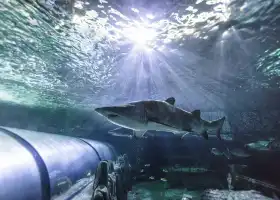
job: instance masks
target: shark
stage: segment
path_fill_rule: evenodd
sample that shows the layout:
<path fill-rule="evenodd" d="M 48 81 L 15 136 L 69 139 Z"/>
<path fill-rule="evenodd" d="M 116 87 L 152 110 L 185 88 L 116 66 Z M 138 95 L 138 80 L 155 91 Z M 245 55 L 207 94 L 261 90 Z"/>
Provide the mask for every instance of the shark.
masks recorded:
<path fill-rule="evenodd" d="M 194 110 L 191 112 L 186 111 L 174 105 L 176 101 L 174 97 L 170 97 L 164 100 L 146 100 L 130 102 L 126 104 L 122 105 L 111 106 L 101 107 L 95 108 L 95 112 L 104 117 L 109 121 L 114 124 L 120 127 L 129 129 L 133 131 L 133 137 L 140 138 L 144 137 L 147 131 L 159 131 L 170 132 L 176 135 L 183 137 L 188 134 L 193 133 L 201 135 L 203 138 L 208 139 L 208 131 L 212 131 L 216 132 L 217 138 L 221 140 L 221 130 L 225 121 L 225 117 L 212 121 L 208 121 L 201 118 L 201 110 Z"/>

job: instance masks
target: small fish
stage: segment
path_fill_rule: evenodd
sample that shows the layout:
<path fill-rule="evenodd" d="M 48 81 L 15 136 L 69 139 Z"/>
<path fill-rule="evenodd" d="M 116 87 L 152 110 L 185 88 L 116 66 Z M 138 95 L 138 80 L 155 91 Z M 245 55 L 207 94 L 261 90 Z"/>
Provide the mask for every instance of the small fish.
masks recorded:
<path fill-rule="evenodd" d="M 150 180 L 154 180 L 155 178 L 152 176 L 149 177 Z"/>
<path fill-rule="evenodd" d="M 176 172 L 191 173 L 202 173 L 207 172 L 212 170 L 210 170 L 205 168 L 197 167 L 170 167 L 168 171 L 172 172 Z"/>
<path fill-rule="evenodd" d="M 249 166 L 242 164 L 230 164 L 229 167 L 234 167 L 239 169 L 243 169 Z"/>
<path fill-rule="evenodd" d="M 247 153 L 242 149 L 236 148 L 237 149 L 230 150 L 230 153 L 235 156 L 238 157 L 246 158 L 251 156 L 251 155 Z"/>
<path fill-rule="evenodd" d="M 161 170 L 166 173 L 169 171 L 166 169 Z"/>
<path fill-rule="evenodd" d="M 147 167 L 150 167 L 150 164 L 146 164 L 143 166 Z"/>
<path fill-rule="evenodd" d="M 164 182 L 166 182 L 168 180 L 164 178 L 159 179 Z"/>
<path fill-rule="evenodd" d="M 262 151 L 268 151 L 270 150 L 269 145 L 270 141 L 256 141 L 258 142 L 250 143 L 246 144 L 245 147 L 245 148 L 253 150 Z"/>
<path fill-rule="evenodd" d="M 224 156 L 228 159 L 231 160 L 233 156 L 238 157 L 246 158 L 251 156 L 251 155 L 247 153 L 242 149 L 238 148 L 232 149 L 230 150 L 228 147 L 226 151 L 221 151 L 216 148 L 212 148 L 211 151 L 212 154 L 216 156 Z"/>
<path fill-rule="evenodd" d="M 211 151 L 212 154 L 216 156 L 222 156 L 225 154 L 216 148 L 212 148 Z"/>

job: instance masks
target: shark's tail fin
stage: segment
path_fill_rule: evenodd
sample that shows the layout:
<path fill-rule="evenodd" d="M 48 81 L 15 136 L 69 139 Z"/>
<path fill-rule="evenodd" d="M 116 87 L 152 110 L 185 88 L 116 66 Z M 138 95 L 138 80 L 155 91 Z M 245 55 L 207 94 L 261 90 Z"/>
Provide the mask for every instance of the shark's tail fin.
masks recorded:
<path fill-rule="evenodd" d="M 221 140 L 221 130 L 225 121 L 225 117 L 224 117 L 220 118 L 220 119 L 209 122 L 210 123 L 209 126 L 214 129 L 215 129 L 216 133 L 216 136 L 219 137 L 217 138 Z"/>
<path fill-rule="evenodd" d="M 273 191 L 273 200 L 279 200 L 279 198 Z"/>

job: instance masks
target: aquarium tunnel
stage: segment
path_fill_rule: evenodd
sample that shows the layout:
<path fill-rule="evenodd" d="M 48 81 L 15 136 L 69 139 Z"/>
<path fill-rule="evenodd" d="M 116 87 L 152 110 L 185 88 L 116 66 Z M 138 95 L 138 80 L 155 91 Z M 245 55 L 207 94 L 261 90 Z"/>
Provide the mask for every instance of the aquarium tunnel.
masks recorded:
<path fill-rule="evenodd" d="M 85 139 L 45 133 L 38 134 L 38 132 L 19 129 L 14 128 L 0 127 L 1 168 L 0 185 L 0 199 L 11 200 L 19 199 L 26 200 L 40 199 L 45 200 L 54 199 L 67 190 L 69 191 L 71 187 L 79 188 L 72 192 L 72 196 L 84 188 L 92 181 L 90 178 L 94 173 L 98 164 L 102 160 L 114 160 L 116 156 L 116 152 L 110 144 Z"/>
<path fill-rule="evenodd" d="M 100 200 L 100 190 L 106 186 L 108 196 L 118 200 L 269 200 L 280 199 L 280 26 L 280 0 L 0 0 L 0 192 L 0 200 Z"/>

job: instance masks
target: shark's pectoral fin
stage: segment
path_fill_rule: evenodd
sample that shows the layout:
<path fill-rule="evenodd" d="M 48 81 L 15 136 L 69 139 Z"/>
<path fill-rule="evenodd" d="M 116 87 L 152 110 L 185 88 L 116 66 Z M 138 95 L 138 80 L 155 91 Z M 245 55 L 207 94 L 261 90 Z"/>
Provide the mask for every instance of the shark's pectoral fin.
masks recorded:
<path fill-rule="evenodd" d="M 199 110 L 195 110 L 191 112 L 195 119 L 196 119 L 200 120 L 201 116 L 201 111 Z"/>
<path fill-rule="evenodd" d="M 176 104 L 175 103 L 175 98 L 174 97 L 170 97 L 164 101 L 166 101 L 166 102 L 172 105 Z"/>
<path fill-rule="evenodd" d="M 208 140 L 209 138 L 207 131 L 204 131 L 200 134 L 202 135 L 204 139 Z"/>
<path fill-rule="evenodd" d="M 146 130 L 142 131 L 141 129 L 141 131 L 135 130 L 133 132 L 133 136 L 139 138 L 140 138 L 144 137 L 146 132 L 148 132 Z"/>
<path fill-rule="evenodd" d="M 216 135 L 219 140 L 222 140 L 221 133 L 220 135 L 220 130 L 218 130 Z"/>
<path fill-rule="evenodd" d="M 216 132 L 217 138 L 220 140 L 222 140 L 221 135 L 221 131 L 226 118 L 224 117 L 220 118 L 220 119 L 210 122 L 210 126 L 211 125 L 217 129 Z"/>
<path fill-rule="evenodd" d="M 186 136 L 190 134 L 189 133 L 185 133 L 185 134 L 181 136 L 181 140 L 182 139 Z"/>
<path fill-rule="evenodd" d="M 219 127 L 218 128 L 216 134 L 217 138 L 220 140 L 222 140 L 221 136 L 221 132 L 222 126 L 221 126 Z"/>
<path fill-rule="evenodd" d="M 110 130 L 109 129 L 108 134 L 116 134 L 117 132 L 115 131 L 118 131 L 124 128 L 122 127 L 118 127 L 112 130 Z"/>

